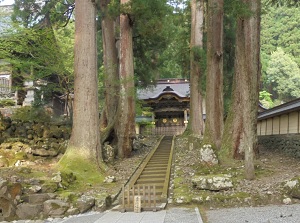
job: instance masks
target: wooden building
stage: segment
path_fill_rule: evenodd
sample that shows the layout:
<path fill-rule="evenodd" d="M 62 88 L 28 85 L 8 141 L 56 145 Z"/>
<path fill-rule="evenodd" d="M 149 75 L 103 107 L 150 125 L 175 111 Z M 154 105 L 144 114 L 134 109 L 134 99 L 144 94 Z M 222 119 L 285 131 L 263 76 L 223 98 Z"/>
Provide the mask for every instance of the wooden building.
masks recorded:
<path fill-rule="evenodd" d="M 187 125 L 189 117 L 189 105 L 190 97 L 189 99 L 190 92 L 189 85 L 189 81 L 185 79 L 165 79 L 161 80 L 158 80 L 155 86 L 151 86 L 145 89 L 140 89 L 137 94 L 139 100 L 143 101 L 143 106 L 151 109 L 152 113 L 152 117 L 137 117 L 137 132 L 143 134 L 147 131 L 151 134 L 174 135 L 178 135 L 183 133 Z M 152 126 L 139 124 L 138 120 L 142 120 L 142 119 L 150 121 L 151 119 Z"/>
<path fill-rule="evenodd" d="M 276 135 L 295 134 L 300 134 L 300 98 L 280 105 L 262 112 L 258 114 L 257 131 L 258 136 Z"/>

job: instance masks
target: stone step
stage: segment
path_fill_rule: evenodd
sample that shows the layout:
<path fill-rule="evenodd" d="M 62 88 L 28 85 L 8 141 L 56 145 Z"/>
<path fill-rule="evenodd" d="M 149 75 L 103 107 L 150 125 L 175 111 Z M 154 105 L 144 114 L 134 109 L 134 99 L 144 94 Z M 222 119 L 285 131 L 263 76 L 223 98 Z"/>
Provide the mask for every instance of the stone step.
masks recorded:
<path fill-rule="evenodd" d="M 166 178 L 142 178 L 144 179 L 139 179 L 137 180 L 137 184 L 153 184 L 160 183 L 164 183 L 165 179 Z"/>
<path fill-rule="evenodd" d="M 165 176 L 166 172 L 166 168 L 165 170 L 144 170 L 141 174 L 153 175 L 154 174 L 164 174 Z"/>
<path fill-rule="evenodd" d="M 154 167 L 156 166 L 152 167 L 147 167 L 143 170 L 146 171 L 166 171 L 167 170 L 167 166 L 161 167 L 163 166 Z"/>
<path fill-rule="evenodd" d="M 158 173 L 152 174 L 142 173 L 139 178 L 141 179 L 142 178 L 165 178 L 166 174 L 164 173 L 156 174 Z"/>

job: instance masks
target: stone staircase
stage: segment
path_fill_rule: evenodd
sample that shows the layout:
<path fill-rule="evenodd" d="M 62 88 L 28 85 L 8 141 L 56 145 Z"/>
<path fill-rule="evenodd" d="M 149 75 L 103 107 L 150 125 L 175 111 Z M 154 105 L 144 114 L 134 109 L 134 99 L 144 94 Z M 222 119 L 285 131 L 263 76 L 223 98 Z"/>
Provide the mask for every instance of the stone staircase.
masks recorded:
<path fill-rule="evenodd" d="M 165 136 L 161 141 L 157 147 L 147 157 L 129 183 L 128 186 L 123 189 L 123 210 L 129 211 L 133 209 L 134 201 L 134 196 L 140 196 L 141 200 L 142 210 L 158 210 L 164 208 L 167 202 L 168 189 L 170 177 L 171 166 L 172 162 L 173 144 L 173 136 Z"/>

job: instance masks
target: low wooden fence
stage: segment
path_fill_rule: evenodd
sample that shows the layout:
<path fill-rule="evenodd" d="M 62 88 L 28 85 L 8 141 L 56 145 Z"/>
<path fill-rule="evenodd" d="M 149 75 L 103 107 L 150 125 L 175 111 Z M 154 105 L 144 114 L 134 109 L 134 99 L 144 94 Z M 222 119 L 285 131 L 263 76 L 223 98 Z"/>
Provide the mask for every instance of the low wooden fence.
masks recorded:
<path fill-rule="evenodd" d="M 156 191 L 156 185 L 141 184 L 139 185 L 127 186 L 123 186 L 122 193 L 122 207 L 123 211 L 132 211 L 139 212 L 142 210 L 149 210 L 156 211 L 157 209 L 157 205 L 160 201 L 158 198 Z"/>
<path fill-rule="evenodd" d="M 164 127 L 154 127 L 150 128 L 148 127 L 146 128 L 142 127 L 140 131 L 142 135 L 163 135 L 167 136 L 180 135 L 185 131 L 186 127 L 187 126 L 168 126 Z"/>

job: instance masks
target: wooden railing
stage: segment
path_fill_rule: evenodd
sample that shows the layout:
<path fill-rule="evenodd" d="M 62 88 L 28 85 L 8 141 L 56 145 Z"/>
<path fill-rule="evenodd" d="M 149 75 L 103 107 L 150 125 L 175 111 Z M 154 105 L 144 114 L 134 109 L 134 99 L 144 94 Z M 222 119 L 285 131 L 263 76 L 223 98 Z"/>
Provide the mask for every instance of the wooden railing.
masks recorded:
<path fill-rule="evenodd" d="M 123 211 L 132 211 L 139 212 L 142 210 L 149 210 L 156 211 L 157 209 L 157 205 L 156 207 L 157 202 L 160 202 L 156 193 L 156 186 L 154 185 L 149 185 L 142 184 L 138 185 L 128 186 L 123 186 L 122 193 L 122 207 Z"/>
<path fill-rule="evenodd" d="M 141 134 L 146 135 L 163 135 L 167 136 L 180 135 L 185 131 L 186 127 L 187 126 L 164 126 L 166 127 L 161 127 L 145 128 L 141 128 Z"/>

